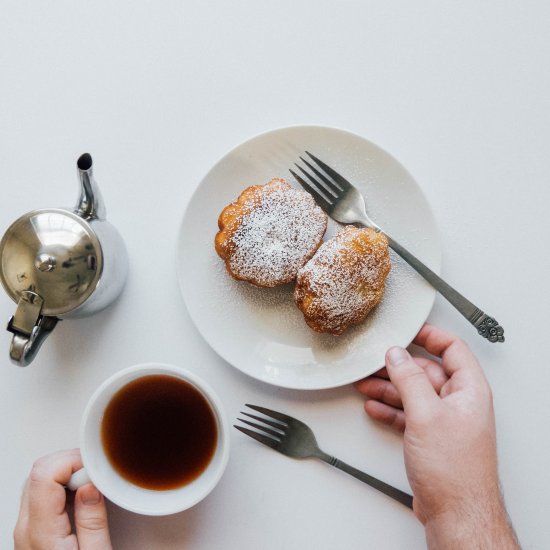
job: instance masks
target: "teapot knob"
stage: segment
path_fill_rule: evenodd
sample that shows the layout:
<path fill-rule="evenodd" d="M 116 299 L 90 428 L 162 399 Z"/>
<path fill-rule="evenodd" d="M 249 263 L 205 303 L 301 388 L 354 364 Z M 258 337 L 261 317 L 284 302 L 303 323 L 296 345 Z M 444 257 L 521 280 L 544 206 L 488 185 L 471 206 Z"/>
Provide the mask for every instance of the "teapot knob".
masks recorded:
<path fill-rule="evenodd" d="M 43 253 L 38 255 L 35 261 L 35 265 L 38 270 L 44 272 L 48 272 L 53 271 L 56 265 L 56 260 L 53 256 Z"/>

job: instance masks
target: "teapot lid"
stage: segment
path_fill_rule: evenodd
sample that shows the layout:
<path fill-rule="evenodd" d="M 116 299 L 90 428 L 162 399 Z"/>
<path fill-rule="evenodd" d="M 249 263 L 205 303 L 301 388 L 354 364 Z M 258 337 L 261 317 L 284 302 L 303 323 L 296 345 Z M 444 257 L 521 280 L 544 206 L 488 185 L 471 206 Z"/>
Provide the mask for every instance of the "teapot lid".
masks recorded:
<path fill-rule="evenodd" d="M 43 301 L 42 314 L 55 316 L 68 313 L 83 304 L 96 288 L 102 271 L 103 258 L 100 244 L 96 235 L 87 222 L 72 212 L 61 209 L 48 209 L 29 212 L 18 219 L 10 226 L 0 242 L 0 281 L 11 298 L 17 303 L 26 291 L 36 293 Z"/>

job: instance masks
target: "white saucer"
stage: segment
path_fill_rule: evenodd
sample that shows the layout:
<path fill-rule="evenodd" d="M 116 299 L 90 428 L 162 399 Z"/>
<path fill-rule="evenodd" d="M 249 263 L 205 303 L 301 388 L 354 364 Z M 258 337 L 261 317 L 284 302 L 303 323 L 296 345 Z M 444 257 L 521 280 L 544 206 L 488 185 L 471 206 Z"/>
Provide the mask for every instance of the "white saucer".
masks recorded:
<path fill-rule="evenodd" d="M 305 323 L 292 298 L 292 285 L 271 289 L 262 289 L 231 279 L 213 247 L 219 213 L 248 186 L 265 183 L 275 177 L 281 177 L 298 187 L 288 170 L 306 149 L 326 162 L 363 191 L 367 201 L 367 209 L 373 220 L 436 272 L 440 270 L 441 250 L 434 218 L 424 195 L 410 174 L 390 155 L 369 141 L 346 131 L 321 126 L 297 126 L 272 131 L 256 136 L 229 152 L 207 174 L 191 198 L 182 222 L 177 250 L 178 275 L 185 303 L 196 326 L 210 346 L 230 364 L 252 377 L 277 386 L 298 389 L 319 389 L 336 387 L 358 380 L 382 367 L 386 350 L 393 345 L 407 346 L 421 327 L 433 306 L 435 290 L 394 254 L 383 300 L 362 324 L 350 329 L 340 337 L 315 333 Z M 330 221 L 327 237 L 334 233 L 335 225 Z"/>

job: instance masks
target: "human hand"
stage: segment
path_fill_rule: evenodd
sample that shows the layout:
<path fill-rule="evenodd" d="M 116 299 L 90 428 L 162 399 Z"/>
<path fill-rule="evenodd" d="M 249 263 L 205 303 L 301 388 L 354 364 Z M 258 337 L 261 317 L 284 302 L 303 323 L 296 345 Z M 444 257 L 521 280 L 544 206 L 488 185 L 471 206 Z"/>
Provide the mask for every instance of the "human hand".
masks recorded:
<path fill-rule="evenodd" d="M 386 367 L 374 375 L 357 383 L 356 387 L 370 399 L 365 404 L 365 410 L 374 419 L 404 433 L 404 453 L 406 470 L 414 495 L 413 503 L 415 514 L 425 526 L 429 547 L 440 548 L 497 548 L 519 548 L 506 514 L 499 487 L 497 468 L 495 424 L 491 391 L 480 365 L 465 343 L 456 337 L 430 325 L 425 325 L 413 342 L 442 361 L 412 356 L 404 348 L 393 347 L 386 353 Z"/>
<path fill-rule="evenodd" d="M 58 452 L 38 459 L 34 464 L 26 482 L 21 502 L 19 517 L 14 532 L 15 550 L 90 550 L 94 549 L 109 550 L 111 546 L 105 503 L 101 494 L 90 482 L 76 491 L 74 506 L 74 519 L 76 534 L 72 533 L 71 524 L 66 508 L 66 490 L 64 486 L 69 480 L 72 474 L 83 467 L 79 449 Z"/>

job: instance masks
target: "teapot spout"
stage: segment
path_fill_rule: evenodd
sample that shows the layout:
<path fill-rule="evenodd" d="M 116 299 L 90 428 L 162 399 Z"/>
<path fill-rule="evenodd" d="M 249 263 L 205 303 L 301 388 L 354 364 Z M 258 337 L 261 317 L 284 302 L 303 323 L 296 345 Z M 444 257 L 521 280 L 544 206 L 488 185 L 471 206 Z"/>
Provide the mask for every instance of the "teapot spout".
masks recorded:
<path fill-rule="evenodd" d="M 106 209 L 98 185 L 93 176 L 92 159 L 90 153 L 84 153 L 78 158 L 77 165 L 78 174 L 81 186 L 80 196 L 74 211 L 79 216 L 87 220 L 100 219 L 105 219 L 106 215 Z"/>

